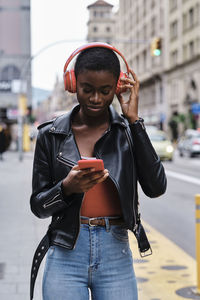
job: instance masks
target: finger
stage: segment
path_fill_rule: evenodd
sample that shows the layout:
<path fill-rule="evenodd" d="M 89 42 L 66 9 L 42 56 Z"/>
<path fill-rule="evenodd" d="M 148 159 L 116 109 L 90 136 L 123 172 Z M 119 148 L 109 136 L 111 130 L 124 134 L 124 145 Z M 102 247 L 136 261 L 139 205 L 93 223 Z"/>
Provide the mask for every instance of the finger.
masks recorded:
<path fill-rule="evenodd" d="M 106 174 L 110 175 L 109 174 L 109 173 L 107 169 L 106 169 L 102 171 L 97 171 L 89 173 L 90 174 L 86 174 L 84 175 L 84 179 L 85 179 L 90 182 L 90 181 L 94 181 L 97 180 Z"/>
<path fill-rule="evenodd" d="M 137 81 L 133 78 L 127 77 L 128 78 L 123 78 L 120 80 L 124 82 L 122 83 L 128 83 L 133 84 Z"/>
<path fill-rule="evenodd" d="M 131 69 L 130 68 L 130 73 L 131 73 L 133 78 L 136 80 L 138 80 L 137 76 L 133 70 Z"/>
<path fill-rule="evenodd" d="M 100 178 L 96 181 L 96 183 L 100 183 L 104 181 L 109 177 L 109 173 L 105 173 L 107 174 L 104 174 L 104 176 Z"/>
<path fill-rule="evenodd" d="M 79 172 L 80 176 L 83 177 L 87 175 L 87 176 L 95 172 L 95 168 L 88 168 L 86 169 L 80 169 Z"/>
<path fill-rule="evenodd" d="M 135 81 L 137 85 L 139 85 L 139 81 L 134 71 L 132 70 L 130 70 L 130 74 L 131 73 L 133 78 Z"/>
<path fill-rule="evenodd" d="M 100 177 L 90 181 L 90 183 L 89 181 L 87 185 L 86 183 L 87 188 L 91 188 L 95 185 L 104 181 L 109 177 L 109 173 L 108 173 L 104 174 L 104 175 Z"/>
<path fill-rule="evenodd" d="M 74 165 L 76 166 L 73 166 L 72 170 L 80 170 L 78 165 Z"/>
<path fill-rule="evenodd" d="M 72 169 L 72 170 L 81 171 L 81 173 L 84 173 L 82 174 L 87 173 L 88 173 L 92 171 L 95 171 L 95 168 L 91 168 L 79 169 L 81 168 L 77 165 L 75 165 Z"/>

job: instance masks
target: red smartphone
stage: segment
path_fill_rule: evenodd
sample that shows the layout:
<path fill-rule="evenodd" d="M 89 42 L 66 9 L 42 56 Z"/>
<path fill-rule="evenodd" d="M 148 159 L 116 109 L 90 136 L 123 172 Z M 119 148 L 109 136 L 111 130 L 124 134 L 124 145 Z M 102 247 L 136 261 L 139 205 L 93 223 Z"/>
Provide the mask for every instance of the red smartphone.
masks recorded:
<path fill-rule="evenodd" d="M 81 159 L 83 160 L 79 160 L 78 163 L 79 168 L 82 169 L 95 168 L 95 171 L 99 171 L 104 170 L 104 164 L 102 159 Z"/>

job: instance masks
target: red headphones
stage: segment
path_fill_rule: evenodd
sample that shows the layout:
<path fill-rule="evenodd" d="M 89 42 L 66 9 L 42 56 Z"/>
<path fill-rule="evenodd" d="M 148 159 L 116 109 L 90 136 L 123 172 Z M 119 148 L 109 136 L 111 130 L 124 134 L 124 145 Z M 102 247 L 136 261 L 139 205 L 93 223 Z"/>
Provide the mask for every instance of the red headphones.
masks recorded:
<path fill-rule="evenodd" d="M 97 47 L 107 48 L 115 52 L 121 56 L 124 61 L 126 65 L 127 71 L 127 73 L 120 72 L 120 75 L 117 83 L 116 92 L 117 95 L 125 91 L 127 89 L 122 88 L 122 83 L 121 85 L 120 79 L 123 77 L 128 77 L 128 75 L 130 71 L 128 64 L 124 56 L 114 47 L 108 44 L 104 43 L 94 42 L 96 43 L 90 43 L 80 47 L 75 50 L 70 56 L 67 60 L 64 67 L 64 74 L 63 76 L 64 80 L 64 84 L 65 90 L 66 90 L 72 93 L 76 93 L 76 79 L 74 69 L 68 70 L 67 69 L 68 66 L 71 61 L 77 54 L 86 49 Z"/>

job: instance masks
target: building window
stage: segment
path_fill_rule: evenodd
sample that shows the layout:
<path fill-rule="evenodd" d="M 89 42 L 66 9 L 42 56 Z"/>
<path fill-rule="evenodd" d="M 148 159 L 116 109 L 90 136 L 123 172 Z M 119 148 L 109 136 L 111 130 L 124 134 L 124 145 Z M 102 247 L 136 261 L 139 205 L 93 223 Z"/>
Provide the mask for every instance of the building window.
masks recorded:
<path fill-rule="evenodd" d="M 99 29 L 95 26 L 94 28 L 93 26 L 93 32 L 97 32 L 98 30 Z"/>
<path fill-rule="evenodd" d="M 138 49 L 139 47 L 139 30 L 138 32 L 137 30 L 136 35 L 137 44 L 136 45 Z"/>
<path fill-rule="evenodd" d="M 171 65 L 174 66 L 178 64 L 178 50 L 174 50 L 171 54 Z"/>
<path fill-rule="evenodd" d="M 183 32 L 187 30 L 187 15 L 185 14 L 183 14 Z"/>
<path fill-rule="evenodd" d="M 175 10 L 177 7 L 177 0 L 170 0 L 170 11 Z"/>
<path fill-rule="evenodd" d="M 7 65 L 9 66 L 4 67 L 1 74 L 1 80 L 9 80 L 20 79 L 20 71 L 16 66 L 12 65 Z"/>
<path fill-rule="evenodd" d="M 191 41 L 189 44 L 189 54 L 190 58 L 194 57 L 195 53 L 194 48 L 194 41 Z"/>
<path fill-rule="evenodd" d="M 195 10 L 196 12 L 196 24 L 199 24 L 200 20 L 200 4 L 198 3 L 197 2 Z"/>
<path fill-rule="evenodd" d="M 184 45 L 183 48 L 183 61 L 186 61 L 187 59 L 187 45 Z"/>
<path fill-rule="evenodd" d="M 106 27 L 106 31 L 109 32 L 111 31 L 111 28 L 110 27 Z"/>
<path fill-rule="evenodd" d="M 154 16 L 151 20 L 151 35 L 152 37 L 155 36 L 156 28 L 156 19 Z"/>
<path fill-rule="evenodd" d="M 171 22 L 170 29 L 170 38 L 173 39 L 177 38 L 178 34 L 178 24 L 177 20 L 175 21 L 172 23 Z"/>
<path fill-rule="evenodd" d="M 146 15 L 146 13 L 147 9 L 146 11 L 147 6 L 147 2 L 148 1 L 144 0 L 143 7 L 143 15 L 145 18 Z"/>
<path fill-rule="evenodd" d="M 139 7 L 137 5 L 136 12 L 136 23 L 140 22 L 139 21 Z"/>
<path fill-rule="evenodd" d="M 197 38 L 196 41 L 196 49 L 197 53 L 200 53 L 200 38 Z"/>
<path fill-rule="evenodd" d="M 194 25 L 194 10 L 192 7 L 189 11 L 189 28 L 193 27 Z"/>
<path fill-rule="evenodd" d="M 136 72 L 139 73 L 139 55 L 137 55 L 136 60 Z"/>
<path fill-rule="evenodd" d="M 97 16 L 97 12 L 95 10 L 93 13 L 94 18 L 95 17 Z"/>
<path fill-rule="evenodd" d="M 146 71 L 147 67 L 147 52 L 145 49 L 143 52 L 143 71 Z"/>
<path fill-rule="evenodd" d="M 154 8 L 155 6 L 155 0 L 152 0 L 151 3 L 151 8 Z"/>
<path fill-rule="evenodd" d="M 147 26 L 145 24 L 143 29 L 144 35 L 144 39 L 147 39 Z"/>
<path fill-rule="evenodd" d="M 176 104 L 179 98 L 179 87 L 178 82 L 177 80 L 173 80 L 175 81 L 171 82 L 170 87 L 170 100 L 172 101 L 169 101 L 173 104 Z"/>

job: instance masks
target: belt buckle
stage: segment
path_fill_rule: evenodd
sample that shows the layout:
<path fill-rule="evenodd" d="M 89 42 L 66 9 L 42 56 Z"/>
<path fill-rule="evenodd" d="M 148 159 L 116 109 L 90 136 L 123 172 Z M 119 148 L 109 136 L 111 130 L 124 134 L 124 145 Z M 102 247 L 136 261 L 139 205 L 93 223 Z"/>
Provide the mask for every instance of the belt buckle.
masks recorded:
<path fill-rule="evenodd" d="M 88 222 L 89 226 L 94 227 L 98 225 L 92 224 L 91 223 L 92 220 L 96 220 L 98 218 L 89 218 Z"/>

